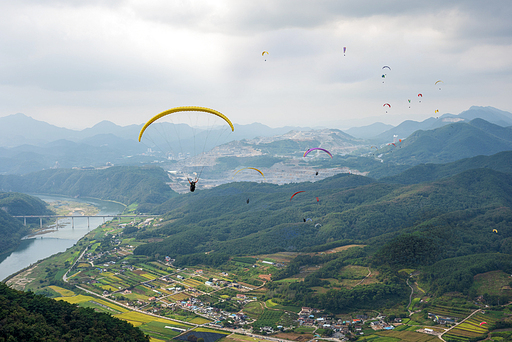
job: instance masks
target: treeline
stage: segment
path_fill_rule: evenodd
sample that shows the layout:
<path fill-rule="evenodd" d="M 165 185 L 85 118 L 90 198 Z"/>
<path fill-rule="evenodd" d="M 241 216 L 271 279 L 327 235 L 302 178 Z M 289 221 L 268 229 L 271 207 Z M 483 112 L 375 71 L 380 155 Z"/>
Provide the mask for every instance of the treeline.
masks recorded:
<path fill-rule="evenodd" d="M 34 193 L 59 194 L 74 197 L 90 197 L 116 201 L 126 204 L 139 203 L 139 212 L 149 212 L 156 206 L 177 195 L 166 183 L 168 179 L 167 173 L 159 167 L 140 167 L 121 166 L 104 169 L 92 170 L 60 169 L 53 169 L 22 175 L 6 175 L 0 176 L 0 190 Z"/>
<path fill-rule="evenodd" d="M 115 341 L 123 342 L 130 341 L 149 341 L 149 337 L 144 335 L 142 331 L 125 321 L 113 317 L 105 313 L 98 313 L 90 308 L 81 308 L 63 301 L 58 301 L 28 292 L 22 292 L 11 289 L 4 284 L 0 282 L 0 339 L 4 341 Z"/>

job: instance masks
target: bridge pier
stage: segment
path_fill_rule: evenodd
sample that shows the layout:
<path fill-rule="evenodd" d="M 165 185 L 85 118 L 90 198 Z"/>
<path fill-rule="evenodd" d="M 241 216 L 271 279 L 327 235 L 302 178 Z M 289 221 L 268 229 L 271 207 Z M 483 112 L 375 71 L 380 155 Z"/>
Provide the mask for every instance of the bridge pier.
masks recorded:
<path fill-rule="evenodd" d="M 39 218 L 40 224 L 40 229 L 42 229 L 43 228 L 42 217 Z"/>
<path fill-rule="evenodd" d="M 26 223 L 26 217 L 24 217 L 24 226 L 28 225 Z"/>
<path fill-rule="evenodd" d="M 87 227 L 90 228 L 90 225 L 89 216 L 87 216 Z"/>
<path fill-rule="evenodd" d="M 74 217 L 71 217 L 72 221 L 72 229 L 74 229 Z"/>

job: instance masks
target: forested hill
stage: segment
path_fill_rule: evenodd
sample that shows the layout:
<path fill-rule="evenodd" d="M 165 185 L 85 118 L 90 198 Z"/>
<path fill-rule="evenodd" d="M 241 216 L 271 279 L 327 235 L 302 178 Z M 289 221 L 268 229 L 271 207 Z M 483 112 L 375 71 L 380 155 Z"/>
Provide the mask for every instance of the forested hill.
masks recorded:
<path fill-rule="evenodd" d="M 120 341 L 124 342 L 137 341 L 149 341 L 149 337 L 145 336 L 143 332 L 129 323 L 113 317 L 109 314 L 96 312 L 89 308 L 81 308 L 63 301 L 58 301 L 28 292 L 27 293 L 11 289 L 4 284 L 0 282 L 0 319 L 2 323 L 0 331 L 2 341 Z"/>
<path fill-rule="evenodd" d="M 48 208 L 46 203 L 38 198 L 21 193 L 7 192 L 9 193 L 0 193 L 0 208 L 9 214 L 13 216 L 24 215 L 50 215 L 54 213 Z"/>
<path fill-rule="evenodd" d="M 140 212 L 150 211 L 153 206 L 160 204 L 172 197 L 177 195 L 166 183 L 168 179 L 167 173 L 159 167 L 135 167 L 122 166 L 91 170 L 65 169 L 54 169 L 41 171 L 25 175 L 6 175 L 0 176 L 0 190 L 34 193 L 59 194 L 75 197 L 90 197 L 116 201 L 126 204 L 138 203 Z"/>
<path fill-rule="evenodd" d="M 475 119 L 468 123 L 457 123 L 446 125 L 436 129 L 425 131 L 420 130 L 415 132 L 401 142 L 398 142 L 394 145 L 390 145 L 378 151 L 382 151 L 384 160 L 402 164 L 415 165 L 423 163 L 448 163 L 464 158 L 468 158 L 480 155 L 491 155 L 499 152 L 512 150 L 512 127 L 503 127 L 493 124 L 481 119 Z"/>
<path fill-rule="evenodd" d="M 24 215 L 45 215 L 52 214 L 52 210 L 48 209 L 45 203 L 39 199 L 25 194 L 17 193 L 0 193 L 0 254 L 6 253 L 16 247 L 22 237 L 28 233 L 28 229 L 22 225 L 22 221 L 11 216 Z"/>
<path fill-rule="evenodd" d="M 480 155 L 475 157 L 462 159 L 451 163 L 443 164 L 420 164 L 409 169 L 396 176 L 392 176 L 379 179 L 379 181 L 384 182 L 406 184 L 413 184 L 435 180 L 455 175 L 462 172 L 472 169 L 481 168 L 486 168 L 506 173 L 512 173 L 512 151 L 505 151 L 489 156 Z"/>
<path fill-rule="evenodd" d="M 144 244 L 135 250 L 136 254 L 154 255 L 178 257 L 178 262 L 188 263 L 207 262 L 217 262 L 227 255 L 261 254 L 279 251 L 302 251 L 332 247 L 352 242 L 368 243 L 370 250 L 377 250 L 386 242 L 392 243 L 404 235 L 418 235 L 420 248 L 438 247 L 425 252 L 421 259 L 410 259 L 412 263 L 428 264 L 444 258 L 481 252 L 507 252 L 512 249 L 512 231 L 503 228 L 512 225 L 512 175 L 488 169 L 473 169 L 442 180 L 413 185 L 384 184 L 356 175 L 345 174 L 326 179 L 321 182 L 293 184 L 283 186 L 249 183 L 234 183 L 172 199 L 164 204 L 168 219 L 173 219 L 157 229 L 137 232 L 140 239 L 160 238 L 164 241 Z M 290 200 L 292 193 L 305 190 Z M 436 237 L 435 244 L 427 245 L 433 240 L 428 237 Z"/>

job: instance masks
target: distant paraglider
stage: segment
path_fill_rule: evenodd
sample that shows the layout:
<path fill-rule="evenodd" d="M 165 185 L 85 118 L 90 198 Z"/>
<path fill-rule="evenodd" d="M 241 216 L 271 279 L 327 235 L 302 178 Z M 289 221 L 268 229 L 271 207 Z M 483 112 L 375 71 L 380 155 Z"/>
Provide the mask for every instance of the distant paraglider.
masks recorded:
<path fill-rule="evenodd" d="M 294 196 L 300 193 L 306 192 L 304 191 L 298 191 L 296 192 L 291 196 L 290 201 L 292 200 Z"/>
<path fill-rule="evenodd" d="M 495 233 L 498 233 L 498 230 L 496 229 L 491 230 Z"/>
<path fill-rule="evenodd" d="M 435 82 L 435 86 L 436 85 L 439 83 L 445 83 L 441 80 L 439 80 Z M 441 88 L 438 89 L 441 90 Z"/>
<path fill-rule="evenodd" d="M 269 55 L 269 52 L 267 51 L 263 51 L 262 54 L 262 56 L 266 55 L 264 54 Z M 266 62 L 266 59 L 265 60 Z"/>
<path fill-rule="evenodd" d="M 423 95 L 420 93 L 417 95 L 419 98 L 422 98 Z M 418 101 L 421 103 L 421 100 Z"/>
<path fill-rule="evenodd" d="M 343 52 L 345 57 L 346 50 L 346 47 L 343 47 Z"/>
<path fill-rule="evenodd" d="M 305 157 L 311 152 L 315 150 L 320 150 L 325 152 L 332 158 L 333 158 L 332 154 L 327 150 L 322 148 L 316 147 L 318 148 L 311 148 L 306 151 L 303 156 L 304 157 Z"/>
<path fill-rule="evenodd" d="M 238 170 L 234 173 L 232 178 L 234 178 L 235 175 L 241 171 L 249 169 L 257 171 L 257 172 L 263 176 L 264 179 L 265 177 L 265 176 L 262 171 L 256 168 L 252 167 L 246 167 L 244 168 L 243 168 L 239 170 Z"/>
<path fill-rule="evenodd" d="M 385 103 L 384 105 L 383 103 L 383 107 L 384 107 L 388 106 L 386 107 L 391 108 L 391 105 L 389 103 Z M 387 114 L 387 109 L 386 112 Z"/>

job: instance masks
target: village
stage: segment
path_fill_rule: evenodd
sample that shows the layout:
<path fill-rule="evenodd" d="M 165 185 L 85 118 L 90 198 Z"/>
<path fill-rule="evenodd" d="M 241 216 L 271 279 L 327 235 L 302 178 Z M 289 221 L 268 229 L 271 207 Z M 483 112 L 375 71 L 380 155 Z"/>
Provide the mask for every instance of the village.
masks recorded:
<path fill-rule="evenodd" d="M 131 229 L 149 229 L 162 224 L 162 220 L 153 217 L 119 222 L 115 220 L 106 223 L 88 235 L 80 250 L 73 251 L 75 256 L 67 260 L 75 260 L 64 277 L 71 288 L 76 287 L 98 299 L 85 296 L 67 297 L 89 307 L 109 312 L 134 323 L 142 319 L 134 313 L 147 315 L 147 324 L 156 317 L 167 320 L 166 326 L 176 334 L 181 334 L 195 327 L 201 327 L 277 341 L 292 340 L 303 342 L 312 340 L 351 341 L 376 334 L 396 334 L 391 336 L 412 332 L 435 338 L 449 332 L 463 331 L 465 325 L 484 331 L 485 327 L 478 326 L 482 321 L 493 322 L 494 318 L 484 311 L 432 305 L 429 310 L 412 310 L 410 316 L 387 315 L 373 311 L 334 315 L 311 307 L 285 306 L 267 296 L 266 284 L 272 280 L 272 274 L 284 268 L 296 254 L 287 252 L 260 256 L 234 257 L 219 269 L 203 265 L 195 267 L 180 267 L 175 265 L 175 260 L 169 257 L 154 259 L 132 254 L 139 241 L 126 236 L 125 231 Z M 356 272 L 369 272 L 363 267 L 350 266 Z M 428 302 L 428 296 L 413 302 L 419 304 Z M 411 310 L 416 304 L 410 304 Z"/>

